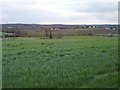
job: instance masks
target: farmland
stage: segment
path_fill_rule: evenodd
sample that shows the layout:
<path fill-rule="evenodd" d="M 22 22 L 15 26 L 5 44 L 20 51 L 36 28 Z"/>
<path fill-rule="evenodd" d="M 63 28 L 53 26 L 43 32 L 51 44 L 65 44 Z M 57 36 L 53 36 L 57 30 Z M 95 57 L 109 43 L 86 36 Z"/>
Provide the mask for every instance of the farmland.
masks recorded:
<path fill-rule="evenodd" d="M 53 88 L 87 88 L 114 87 L 118 87 L 118 39 L 117 37 L 89 36 L 70 36 L 68 37 L 64 37 L 61 39 L 49 39 L 29 38 L 24 38 L 13 40 L 3 40 L 2 43 L 2 54 L 3 52 L 2 57 L 3 81 L 3 88 L 21 88 L 19 87 L 26 88 L 46 88 L 44 87 Z"/>

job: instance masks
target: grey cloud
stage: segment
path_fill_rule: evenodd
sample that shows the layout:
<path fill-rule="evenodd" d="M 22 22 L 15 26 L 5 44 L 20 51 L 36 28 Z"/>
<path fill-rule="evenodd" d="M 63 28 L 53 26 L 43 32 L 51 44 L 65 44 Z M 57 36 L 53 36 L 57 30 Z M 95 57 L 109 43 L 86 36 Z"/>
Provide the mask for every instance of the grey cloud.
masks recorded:
<path fill-rule="evenodd" d="M 98 13 L 94 14 L 94 16 L 100 21 L 106 22 L 106 21 L 111 23 L 112 22 L 116 23 L 115 22 L 117 23 L 118 19 L 118 13 L 113 13 L 115 14 L 111 13 L 106 13 L 102 15 L 101 15 Z"/>
<path fill-rule="evenodd" d="M 87 17 L 79 17 L 81 16 L 70 17 L 74 20 L 78 19 L 80 20 L 84 20 L 82 19 L 86 20 L 90 20 L 89 21 L 94 18 L 95 19 L 101 22 L 111 22 L 109 23 L 115 22 L 113 23 L 117 22 L 117 18 L 118 20 L 117 16 L 118 8 L 117 2 L 89 2 L 85 3 L 81 2 L 78 2 L 76 3 L 63 6 L 62 7 L 62 8 L 67 10 L 74 11 L 76 13 L 83 13 L 87 14 Z"/>
<path fill-rule="evenodd" d="M 5 4 L 2 4 L 2 14 L 4 18 L 5 16 L 5 20 L 9 21 L 18 22 L 16 21 L 28 23 L 33 22 L 39 22 L 50 21 L 54 20 L 52 21 L 56 20 L 57 17 L 58 19 L 58 14 L 56 13 L 54 13 L 40 9 L 38 10 L 33 10 L 23 7 L 22 8 L 22 3 L 20 7 L 17 7 L 17 2 L 16 4 L 14 3 L 9 3 Z"/>
<path fill-rule="evenodd" d="M 2 9 L 3 21 L 5 22 L 6 20 L 12 22 L 16 22 L 33 23 L 45 23 L 43 22 L 52 23 L 75 23 L 76 21 L 82 23 L 87 22 L 91 23 L 96 22 L 96 20 L 104 23 L 107 22 L 113 23 L 117 22 L 117 14 L 116 16 L 117 8 L 117 3 L 111 2 L 82 2 L 82 3 L 77 1 L 77 4 L 76 2 L 72 3 L 65 3 L 64 5 L 64 2 L 61 4 L 58 3 L 58 7 L 62 9 L 68 11 L 66 10 L 73 11 L 73 12 L 73 16 L 72 14 L 68 16 L 61 16 L 60 14 L 51 12 L 49 11 L 44 10 L 39 8 L 40 9 L 35 9 L 27 8 L 27 4 L 30 4 L 28 3 L 3 3 L 2 5 Z M 85 16 L 79 15 L 79 13 L 85 13 L 86 14 Z M 78 13 L 76 16 L 74 13 Z"/>
<path fill-rule="evenodd" d="M 89 13 L 106 13 L 113 12 L 117 11 L 117 7 L 118 9 L 117 4 L 116 2 L 88 2 L 86 3 L 80 2 L 72 4 L 69 5 L 63 6 L 62 7 L 63 9 L 70 10 L 77 12 L 82 12 L 86 13 L 84 12 Z"/>

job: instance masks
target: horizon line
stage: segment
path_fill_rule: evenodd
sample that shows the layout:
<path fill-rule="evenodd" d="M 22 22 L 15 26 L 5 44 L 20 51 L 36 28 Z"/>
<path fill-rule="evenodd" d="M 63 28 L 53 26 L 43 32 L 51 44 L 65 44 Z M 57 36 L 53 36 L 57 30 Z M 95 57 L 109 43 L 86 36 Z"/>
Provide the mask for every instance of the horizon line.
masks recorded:
<path fill-rule="evenodd" d="M 30 24 L 43 25 L 118 25 L 120 23 L 106 23 L 100 24 L 102 23 L 98 24 L 76 24 L 64 23 L 63 24 L 61 23 L 57 24 L 59 23 L 54 24 L 56 23 L 0 23 L 1 24 Z"/>

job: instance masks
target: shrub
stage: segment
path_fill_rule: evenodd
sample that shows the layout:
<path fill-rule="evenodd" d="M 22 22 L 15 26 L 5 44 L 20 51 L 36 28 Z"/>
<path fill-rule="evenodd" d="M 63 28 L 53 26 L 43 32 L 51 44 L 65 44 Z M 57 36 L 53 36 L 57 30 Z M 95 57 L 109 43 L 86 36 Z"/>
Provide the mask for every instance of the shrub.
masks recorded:
<path fill-rule="evenodd" d="M 21 55 L 22 53 L 23 52 L 18 52 L 17 55 Z"/>
<path fill-rule="evenodd" d="M 106 52 L 106 50 L 102 50 L 102 52 Z"/>

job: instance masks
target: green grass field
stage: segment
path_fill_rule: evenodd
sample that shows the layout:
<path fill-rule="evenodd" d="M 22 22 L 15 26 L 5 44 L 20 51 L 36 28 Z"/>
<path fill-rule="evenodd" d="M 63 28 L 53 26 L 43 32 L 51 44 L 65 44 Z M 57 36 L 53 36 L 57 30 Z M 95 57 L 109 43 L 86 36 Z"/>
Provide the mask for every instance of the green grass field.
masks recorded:
<path fill-rule="evenodd" d="M 7 35 L 5 34 L 10 35 L 14 34 L 15 33 L 10 33 L 0 32 L 0 35 Z"/>
<path fill-rule="evenodd" d="M 3 46 L 2 64 L 3 74 L 3 88 L 45 88 L 77 88 L 93 88 L 118 87 L 118 38 L 116 37 L 94 37 L 83 36 L 78 37 L 75 36 L 71 37 L 65 37 L 62 39 L 43 39 L 35 38 L 29 39 L 7 40 L 3 40 L 2 44 Z"/>

